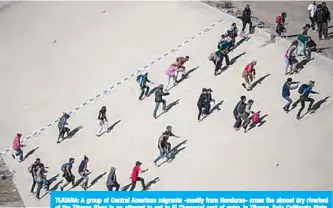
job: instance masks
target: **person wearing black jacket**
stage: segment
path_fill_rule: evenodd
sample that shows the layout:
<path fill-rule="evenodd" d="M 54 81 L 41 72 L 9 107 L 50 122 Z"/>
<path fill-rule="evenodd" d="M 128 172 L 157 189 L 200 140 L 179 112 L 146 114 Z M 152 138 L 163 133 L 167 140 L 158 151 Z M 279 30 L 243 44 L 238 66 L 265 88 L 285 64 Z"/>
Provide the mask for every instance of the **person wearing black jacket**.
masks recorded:
<path fill-rule="evenodd" d="M 203 88 L 197 103 L 197 105 L 199 112 L 198 117 L 198 121 L 200 121 L 202 113 L 204 112 L 202 111 L 204 106 L 204 103 L 207 98 L 207 89 L 205 88 Z"/>
<path fill-rule="evenodd" d="M 233 111 L 233 115 L 234 115 L 236 121 L 234 125 L 235 130 L 237 131 L 239 130 L 241 125 L 242 125 L 242 121 L 241 116 L 244 112 L 246 107 L 246 96 L 241 96 L 240 100 L 235 107 Z"/>
<path fill-rule="evenodd" d="M 242 20 L 243 25 L 242 30 L 242 32 L 244 32 L 247 24 L 249 24 L 249 33 L 253 32 L 252 31 L 252 28 L 251 13 L 250 5 L 247 4 L 243 11 Z"/>
<path fill-rule="evenodd" d="M 120 186 L 118 182 L 117 183 L 116 169 L 115 167 L 111 167 L 110 170 L 110 172 L 108 176 L 106 184 L 108 191 L 113 191 L 113 188 L 115 188 L 115 191 L 119 191 Z"/>
<path fill-rule="evenodd" d="M 325 15 L 327 19 L 326 24 L 327 22 L 327 27 L 325 27 L 325 30 L 323 32 L 324 37 L 327 38 L 328 34 L 328 21 L 329 23 L 331 19 L 331 15 L 329 10 L 326 4 L 326 2 L 323 2 L 322 5 L 322 7 L 324 11 Z"/>
<path fill-rule="evenodd" d="M 34 163 L 30 166 L 29 167 L 28 169 L 32 176 L 33 182 L 31 189 L 31 193 L 34 193 L 34 190 L 37 182 L 36 181 L 36 172 L 39 165 L 40 164 L 41 164 L 40 158 L 37 158 Z"/>
<path fill-rule="evenodd" d="M 212 97 L 211 92 L 213 92 L 212 89 L 207 89 L 207 97 L 203 104 L 204 109 L 204 113 L 206 117 L 207 116 L 210 114 L 211 106 L 211 102 L 215 102 L 215 101 Z"/>
<path fill-rule="evenodd" d="M 157 116 L 156 115 L 159 108 L 161 102 L 163 105 L 163 111 L 164 111 L 168 110 L 166 108 L 166 102 L 163 98 L 163 96 L 169 95 L 169 93 L 165 93 L 163 90 L 163 86 L 164 87 L 161 83 L 158 87 L 158 88 L 155 93 L 155 107 L 153 113 L 154 118 L 157 119 Z"/>
<path fill-rule="evenodd" d="M 318 5 L 317 8 L 316 12 L 314 14 L 314 19 L 318 27 L 318 33 L 319 41 L 320 39 L 321 41 L 323 34 L 326 39 L 327 35 L 328 25 L 329 14 L 323 9 L 322 5 Z"/>

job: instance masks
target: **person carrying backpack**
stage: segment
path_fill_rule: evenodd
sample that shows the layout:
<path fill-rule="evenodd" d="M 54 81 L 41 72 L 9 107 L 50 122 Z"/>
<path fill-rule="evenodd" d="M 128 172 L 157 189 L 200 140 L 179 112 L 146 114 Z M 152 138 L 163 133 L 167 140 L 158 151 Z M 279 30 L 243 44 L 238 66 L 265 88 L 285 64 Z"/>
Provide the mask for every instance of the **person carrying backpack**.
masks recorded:
<path fill-rule="evenodd" d="M 68 115 L 70 114 L 64 113 L 63 112 L 63 116 L 59 119 L 58 125 L 59 133 L 57 143 L 59 143 L 62 141 L 58 140 L 61 138 L 63 141 L 65 137 L 64 138 L 65 133 L 67 133 L 67 137 L 70 137 L 70 129 L 65 125 L 68 125 L 67 121 L 70 116 Z"/>
<path fill-rule="evenodd" d="M 110 170 L 110 172 L 108 176 L 106 184 L 108 191 L 113 191 L 113 188 L 117 189 L 114 191 L 119 191 L 120 186 L 118 182 L 117 183 L 116 169 L 115 167 L 111 167 Z"/>
<path fill-rule="evenodd" d="M 298 45 L 298 41 L 294 40 L 291 45 L 287 50 L 284 55 L 285 65 L 285 75 L 292 74 L 295 72 L 298 61 L 295 56 L 295 53 Z M 289 68 L 291 68 L 290 72 L 289 69 Z"/>
<path fill-rule="evenodd" d="M 275 21 L 277 25 L 276 26 L 276 31 L 279 36 L 281 36 L 281 34 L 286 32 L 286 28 L 284 27 L 285 23 L 285 18 L 286 20 L 287 14 L 284 12 L 282 12 L 281 15 L 279 15 L 277 16 Z"/>
<path fill-rule="evenodd" d="M 31 191 L 29 192 L 34 193 L 34 191 L 36 184 L 36 174 L 37 168 L 41 162 L 40 159 L 41 158 L 37 158 L 34 163 L 29 166 L 28 169 L 28 170 L 31 175 L 33 180 L 33 185 L 32 183 Z"/>
<path fill-rule="evenodd" d="M 148 77 L 148 72 L 143 73 L 145 74 L 138 75 L 137 80 L 137 81 L 139 84 L 141 91 L 141 93 L 139 97 L 139 100 L 143 100 L 145 97 L 149 97 L 150 96 L 149 93 L 150 89 L 148 85 L 147 86 L 147 82 L 153 84 L 155 84 L 149 80 Z"/>
<path fill-rule="evenodd" d="M 289 108 L 293 101 L 292 100 L 290 97 L 290 90 L 293 90 L 298 88 L 298 86 L 299 82 L 294 82 L 293 83 L 292 78 L 288 78 L 286 82 L 284 84 L 282 88 L 282 97 L 286 100 L 287 100 L 288 103 L 283 107 L 283 110 L 287 113 L 289 112 Z M 295 86 L 291 86 L 295 84 L 296 84 L 298 85 Z"/>
<path fill-rule="evenodd" d="M 275 20 L 276 25 L 277 23 L 276 27 L 276 31 L 278 35 L 282 35 L 281 34 L 286 32 L 285 23 L 285 22 L 287 15 L 285 12 L 282 12 L 281 15 L 278 15 Z"/>
<path fill-rule="evenodd" d="M 293 108 L 295 108 L 299 102 L 301 103 L 301 107 L 298 112 L 296 117 L 298 120 L 302 118 L 301 115 L 302 112 L 305 107 L 305 102 L 310 102 L 307 113 L 313 113 L 314 111 L 312 108 L 314 101 L 315 100 L 309 97 L 310 93 L 315 94 L 319 94 L 319 93 L 312 90 L 312 87 L 313 89 L 315 82 L 313 81 L 311 81 L 307 84 L 303 84 L 299 87 L 298 91 L 300 95 L 299 99 L 293 104 Z"/>
<path fill-rule="evenodd" d="M 61 170 L 63 173 L 62 177 L 63 176 L 65 178 L 66 182 L 62 187 L 61 185 L 61 190 L 62 192 L 64 188 L 70 183 L 72 183 L 73 187 L 75 186 L 75 177 L 72 173 L 72 167 L 74 163 L 75 158 L 69 158 L 69 162 L 62 165 Z"/>
<path fill-rule="evenodd" d="M 84 158 L 81 162 L 78 168 L 78 171 L 79 175 L 83 178 L 82 185 L 81 185 L 84 190 L 87 190 L 88 188 L 88 183 L 89 179 L 88 174 L 90 173 L 88 169 L 87 170 L 87 165 L 89 161 L 88 157 L 85 155 L 84 154 Z"/>

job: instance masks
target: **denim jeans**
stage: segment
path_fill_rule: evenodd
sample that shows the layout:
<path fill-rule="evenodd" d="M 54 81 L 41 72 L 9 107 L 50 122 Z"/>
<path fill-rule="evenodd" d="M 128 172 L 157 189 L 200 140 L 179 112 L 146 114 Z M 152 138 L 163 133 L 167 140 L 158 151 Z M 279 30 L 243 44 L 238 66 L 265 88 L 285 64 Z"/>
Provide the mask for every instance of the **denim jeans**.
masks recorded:
<path fill-rule="evenodd" d="M 159 108 L 161 102 L 163 105 L 163 110 L 166 110 L 166 102 L 163 98 L 160 102 L 155 102 L 155 107 L 153 113 L 154 118 L 156 118 L 156 115 Z"/>
<path fill-rule="evenodd" d="M 88 186 L 89 177 L 88 176 L 86 172 L 80 172 L 79 175 L 83 178 L 82 185 L 86 187 Z"/>
<path fill-rule="evenodd" d="M 22 149 L 16 149 L 15 152 L 15 156 L 18 156 L 19 160 L 19 161 L 23 161 L 23 153 Z"/>
<path fill-rule="evenodd" d="M 142 99 L 144 95 L 147 96 L 149 92 L 150 89 L 149 86 L 145 85 L 146 86 L 142 86 L 141 89 L 141 93 L 139 97 L 139 99 Z"/>
<path fill-rule="evenodd" d="M 283 98 L 289 102 L 283 107 L 283 109 L 288 110 L 289 110 L 289 108 L 293 101 L 292 100 L 289 96 L 284 96 Z"/>
<path fill-rule="evenodd" d="M 166 147 L 164 148 L 159 148 L 160 155 L 154 160 L 154 163 L 156 163 L 165 156 L 166 156 L 167 160 L 169 159 L 169 152 L 167 148 Z"/>

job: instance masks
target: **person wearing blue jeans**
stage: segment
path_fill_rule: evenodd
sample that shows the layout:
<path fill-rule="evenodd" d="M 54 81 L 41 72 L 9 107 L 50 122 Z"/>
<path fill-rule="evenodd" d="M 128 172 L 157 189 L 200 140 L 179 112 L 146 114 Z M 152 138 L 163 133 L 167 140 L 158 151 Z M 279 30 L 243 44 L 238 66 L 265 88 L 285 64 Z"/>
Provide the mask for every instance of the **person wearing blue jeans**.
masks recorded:
<path fill-rule="evenodd" d="M 285 110 L 285 112 L 289 112 L 289 108 L 293 101 L 292 100 L 290 97 L 290 90 L 293 90 L 298 88 L 298 83 L 300 82 L 292 82 L 292 78 L 288 78 L 286 82 L 284 84 L 282 88 L 282 97 L 286 100 L 287 100 L 288 103 L 283 107 L 283 110 Z M 297 86 L 293 87 L 292 86 L 293 84 L 297 84 Z"/>
<path fill-rule="evenodd" d="M 169 135 L 165 133 L 163 133 L 160 137 L 158 141 L 158 147 L 160 154 L 154 161 L 154 163 L 157 167 L 157 162 L 165 156 L 166 156 L 167 162 L 170 159 L 169 156 L 171 144 L 167 142 Z"/>

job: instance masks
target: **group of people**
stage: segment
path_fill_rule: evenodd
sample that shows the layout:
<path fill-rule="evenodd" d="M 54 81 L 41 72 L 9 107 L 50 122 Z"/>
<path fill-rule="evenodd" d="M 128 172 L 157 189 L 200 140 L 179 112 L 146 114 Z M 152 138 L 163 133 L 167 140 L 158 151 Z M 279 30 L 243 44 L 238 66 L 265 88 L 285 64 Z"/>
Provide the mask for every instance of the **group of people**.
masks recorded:
<path fill-rule="evenodd" d="M 314 112 L 313 106 L 314 100 L 308 96 L 312 93 L 319 94 L 313 90 L 315 82 L 311 81 L 307 84 L 299 86 L 299 82 L 294 81 L 288 77 L 282 88 L 282 97 L 287 100 L 287 104 L 283 106 L 283 110 L 287 113 L 291 110 L 290 107 L 295 108 L 299 102 L 302 105 L 297 114 L 297 119 L 302 118 L 301 114 L 305 107 L 305 102 L 310 102 L 308 109 L 309 114 Z M 169 85 L 172 79 L 174 86 L 179 83 L 178 75 L 181 74 L 182 79 L 187 76 L 184 64 L 189 60 L 189 56 L 178 57 L 174 63 L 170 65 L 166 72 L 167 81 L 165 85 L 159 84 L 155 92 L 155 106 L 152 117 L 157 118 L 157 113 L 161 103 L 163 106 L 163 111 L 168 111 L 166 101 L 163 97 L 169 95 Z M 229 52 L 235 48 L 238 30 L 235 22 L 222 35 L 217 47 L 217 51 L 213 53 L 209 56 L 209 60 L 214 62 L 215 68 L 214 72 L 216 76 L 222 68 L 222 62 L 225 58 L 227 66 L 231 64 L 228 55 Z M 233 113 L 235 119 L 234 128 L 237 131 L 243 128 L 245 133 L 248 131 L 248 127 L 251 123 L 256 124 L 260 122 L 259 113 L 251 111 L 254 101 L 250 99 L 246 102 L 246 96 L 242 95 L 239 101 L 234 108 Z M 307 38 L 304 41 L 298 40 L 293 41 L 291 45 L 285 53 L 285 74 L 291 74 L 295 72 L 295 66 L 298 62 L 296 58 L 297 50 L 301 43 L 299 51 L 307 58 L 311 58 L 308 44 L 311 39 Z M 46 179 L 47 168 L 38 157 L 35 162 L 29 167 L 29 172 L 32 176 L 33 184 L 30 192 L 34 192 L 37 183 L 36 197 L 40 200 L 40 192 L 43 187 L 47 190 L 49 190 L 50 181 Z M 172 160 L 172 149 L 169 140 L 170 137 L 180 138 L 172 133 L 172 128 L 169 124 L 158 140 L 157 145 L 159 152 L 159 156 L 152 162 L 157 166 L 161 158 L 166 157 L 167 162 Z M 197 103 L 199 113 L 197 119 L 200 121 L 211 113 L 211 103 L 216 103 L 212 96 L 213 89 L 207 88 L 203 88 Z M 246 65 L 242 71 L 243 87 L 250 91 L 252 88 L 256 73 L 255 67 L 258 61 L 253 60 Z M 71 183 L 73 187 L 77 185 L 72 170 L 75 159 L 70 157 L 68 162 L 61 166 L 62 176 L 66 181 L 60 188 L 62 192 L 65 187 Z M 59 133 L 57 143 L 65 139 L 72 136 L 67 122 L 70 117 L 69 113 L 64 113 L 59 120 L 58 125 Z M 149 97 L 151 92 L 148 83 L 155 84 L 149 80 L 147 71 L 137 76 L 137 81 L 141 90 L 139 100 Z M 132 171 L 131 178 L 131 186 L 130 190 L 134 190 L 138 181 L 141 182 L 143 189 L 147 188 L 144 179 L 138 176 L 147 170 L 141 170 L 141 162 L 137 161 Z M 78 168 L 78 173 L 83 179 L 81 185 L 84 190 L 88 189 L 89 176 L 90 172 L 87 167 L 89 160 L 85 155 Z M 106 116 L 106 105 L 100 109 L 98 116 L 98 126 L 96 136 L 100 136 L 108 130 L 108 120 Z M 12 155 L 14 159 L 18 158 L 19 162 L 24 161 L 22 148 L 25 146 L 20 141 L 22 134 L 18 133 L 14 139 L 13 144 L 13 150 L 16 152 Z M 117 180 L 115 167 L 111 167 L 106 183 L 106 187 L 110 191 L 114 190 L 119 191 L 120 186 Z M 241 32 L 244 32 L 247 24 L 249 24 L 249 32 L 252 33 L 251 10 L 249 5 L 244 9 L 242 18 L 243 26 Z M 323 30 L 323 25 L 318 24 L 323 10 L 326 18 L 328 18 L 329 10 L 318 6 L 317 9 L 311 17 L 316 21 L 318 26 Z M 279 19 L 279 32 L 283 32 L 285 18 L 287 14 L 283 13 Z M 300 95 L 297 101 L 293 103 L 290 91 L 297 89 Z M 302 36 L 306 36 L 309 29 L 314 27 L 313 22 L 312 25 L 307 24 L 303 27 Z M 311 6 L 311 13 L 313 11 Z"/>

